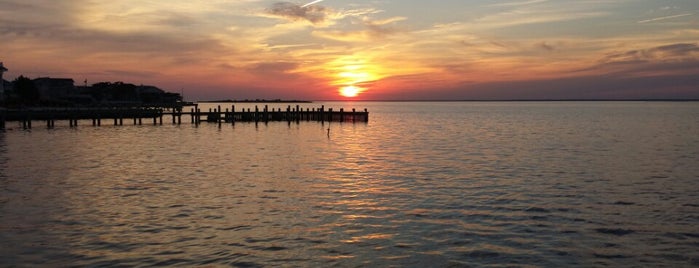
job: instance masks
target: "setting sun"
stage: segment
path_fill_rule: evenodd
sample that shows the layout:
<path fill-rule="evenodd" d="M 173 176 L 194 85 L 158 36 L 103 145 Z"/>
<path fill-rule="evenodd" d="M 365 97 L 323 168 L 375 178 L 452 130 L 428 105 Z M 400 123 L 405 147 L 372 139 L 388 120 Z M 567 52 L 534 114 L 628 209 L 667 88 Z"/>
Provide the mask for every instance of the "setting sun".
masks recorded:
<path fill-rule="evenodd" d="M 359 55 L 348 55 L 350 56 L 341 57 L 325 64 L 324 69 L 329 71 L 332 77 L 329 83 L 337 88 L 337 94 L 343 97 L 349 98 L 353 98 L 367 91 L 371 90 L 372 86 L 385 76 L 382 71 L 382 67 L 371 63 L 372 61 L 366 57 Z"/>
<path fill-rule="evenodd" d="M 342 87 L 339 92 L 341 96 L 352 98 L 350 97 L 355 97 L 361 92 L 361 88 L 354 86 L 344 86 L 346 87 Z"/>

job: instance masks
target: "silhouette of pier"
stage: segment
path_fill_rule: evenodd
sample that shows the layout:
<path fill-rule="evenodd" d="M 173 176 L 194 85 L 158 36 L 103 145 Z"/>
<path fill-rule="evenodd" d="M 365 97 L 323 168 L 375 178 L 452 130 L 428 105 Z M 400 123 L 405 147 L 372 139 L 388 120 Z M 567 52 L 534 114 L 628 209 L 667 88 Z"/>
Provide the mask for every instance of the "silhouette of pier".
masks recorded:
<path fill-rule="evenodd" d="M 303 121 L 330 122 L 368 122 L 369 118 L 367 108 L 360 112 L 355 109 L 346 111 L 342 108 L 335 111 L 331 108 L 326 109 L 325 107 L 301 109 L 297 104 L 294 108 L 290 105 L 285 108 L 276 108 L 269 109 L 268 105 L 258 107 L 236 110 L 235 105 L 225 108 L 219 106 L 203 111 L 196 104 L 176 107 L 89 107 L 67 108 L 38 108 L 10 109 L 0 108 L 0 129 L 5 129 L 8 122 L 14 121 L 19 122 L 21 129 L 32 129 L 32 122 L 44 123 L 47 128 L 54 128 L 56 121 L 69 121 L 69 127 L 75 127 L 88 121 L 93 126 L 100 126 L 111 122 L 115 125 L 124 125 L 125 121 L 134 125 L 139 125 L 151 123 L 155 125 L 162 125 L 164 120 L 169 120 L 173 124 L 182 124 L 184 116 L 185 123 L 188 119 L 189 123 L 197 125 L 203 123 L 234 124 L 238 122 L 247 122 L 264 123 L 278 121 L 294 122 L 299 123 Z"/>

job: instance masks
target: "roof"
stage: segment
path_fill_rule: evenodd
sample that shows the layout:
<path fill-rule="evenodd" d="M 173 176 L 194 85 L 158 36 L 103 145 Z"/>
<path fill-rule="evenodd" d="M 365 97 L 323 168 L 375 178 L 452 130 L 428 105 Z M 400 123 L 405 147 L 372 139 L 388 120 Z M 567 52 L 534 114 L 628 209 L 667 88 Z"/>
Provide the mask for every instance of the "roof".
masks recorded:
<path fill-rule="evenodd" d="M 71 78 L 56 78 L 44 77 L 41 77 L 33 79 L 35 81 L 44 81 L 61 82 L 69 82 L 74 83 L 74 80 Z"/>
<path fill-rule="evenodd" d="M 154 86 L 141 86 L 139 87 L 140 93 L 144 93 L 159 94 L 164 93 L 164 91 Z"/>

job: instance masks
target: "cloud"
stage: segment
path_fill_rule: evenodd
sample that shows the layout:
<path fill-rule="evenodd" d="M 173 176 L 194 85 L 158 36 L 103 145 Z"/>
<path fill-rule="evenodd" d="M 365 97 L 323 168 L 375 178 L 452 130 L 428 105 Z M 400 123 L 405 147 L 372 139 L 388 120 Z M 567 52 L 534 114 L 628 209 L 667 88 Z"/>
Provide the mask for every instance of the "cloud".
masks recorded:
<path fill-rule="evenodd" d="M 451 85 L 440 88 L 436 87 L 425 87 L 407 88 L 398 95 L 393 92 L 367 92 L 372 94 L 372 98 L 383 99 L 426 100 L 522 100 L 581 99 L 699 99 L 699 90 L 696 86 L 699 82 L 699 76 L 695 74 L 672 74 L 668 75 L 640 77 L 623 77 L 611 75 L 588 75 L 572 77 L 538 79 L 480 82 L 466 81 L 458 85 Z"/>
<path fill-rule="evenodd" d="M 493 4 L 490 6 L 499 7 L 504 7 L 521 6 L 537 4 L 545 2 L 547 2 L 547 0 L 531 0 L 527 1 L 519 1 L 500 3 Z"/>
<path fill-rule="evenodd" d="M 394 17 L 389 19 L 381 20 L 373 20 L 366 18 L 363 21 L 364 26 L 367 28 L 372 36 L 383 36 L 390 35 L 399 31 L 393 27 L 388 26 L 394 24 L 397 22 L 402 21 L 407 19 L 404 17 Z"/>
<path fill-rule="evenodd" d="M 496 28 L 536 24 L 543 24 L 557 22 L 561 22 L 577 20 L 596 18 L 609 15 L 609 13 L 601 11 L 581 12 L 538 11 L 528 11 L 520 11 L 503 13 L 487 16 L 476 21 L 477 23 Z"/>
<path fill-rule="evenodd" d="M 695 53 L 699 53 L 699 45 L 690 43 L 680 43 L 674 44 L 669 45 L 661 46 L 651 49 L 651 53 L 667 53 L 671 55 L 678 56 L 686 56 Z"/>
<path fill-rule="evenodd" d="M 73 16 L 70 11 L 75 9 L 81 4 L 80 1 L 49 1 L 48 3 L 44 0 L 7 0 L 2 2 L 2 9 L 0 9 L 0 17 L 16 20 L 36 22 L 61 22 Z M 46 14 L 52 14 L 49 16 Z"/>
<path fill-rule="evenodd" d="M 298 63 L 288 62 L 262 62 L 251 66 L 250 70 L 257 75 L 277 79 L 281 76 L 292 76 L 293 70 L 298 67 Z"/>
<path fill-rule="evenodd" d="M 525 81 L 496 82 L 473 85 L 469 90 L 464 90 L 463 97 L 475 97 L 495 99 L 509 98 L 514 99 L 632 99 L 655 98 L 699 98 L 699 92 L 694 85 L 699 82 L 699 77 L 692 75 L 679 75 L 636 77 L 625 77 L 602 75 L 590 75 L 587 76 Z"/>
<path fill-rule="evenodd" d="M 395 23 L 407 19 L 404 17 L 395 17 L 382 20 L 374 20 L 364 16 L 358 24 L 364 28 L 362 30 L 350 31 L 330 30 L 312 32 L 315 36 L 333 40 L 348 42 L 366 42 L 384 38 L 402 32 L 394 26 Z"/>
<path fill-rule="evenodd" d="M 317 5 L 303 6 L 289 2 L 277 2 L 267 9 L 267 13 L 271 15 L 294 21 L 307 21 L 315 25 L 324 23 L 332 12 L 328 9 L 322 6 Z"/>
<path fill-rule="evenodd" d="M 550 51 L 549 52 L 556 50 L 556 47 L 552 45 L 545 42 L 540 42 L 542 43 L 537 44 L 537 47 L 546 51 Z"/>
<path fill-rule="evenodd" d="M 32 0 L 10 0 L 2 2 L 0 10 L 0 36 L 5 36 L 9 35 L 9 37 L 4 37 L 4 42 L 13 36 L 25 36 L 50 35 L 56 29 L 66 28 L 72 20 L 72 15 L 70 11 L 75 9 L 76 2 L 70 1 L 64 1 L 53 3 L 42 3 L 42 1 Z M 50 16 L 45 14 L 51 14 Z"/>
<path fill-rule="evenodd" d="M 599 61 L 603 64 L 633 64 L 652 61 L 659 61 L 680 60 L 686 58 L 691 58 L 699 54 L 699 45 L 692 43 L 675 43 L 677 44 L 664 45 L 646 49 L 635 50 L 631 50 L 623 52 L 612 53 L 604 57 Z"/>
<path fill-rule="evenodd" d="M 157 77 L 163 74 L 153 71 L 138 71 L 116 70 L 106 70 L 102 73 L 105 75 L 119 77 L 129 77 L 148 78 Z"/>

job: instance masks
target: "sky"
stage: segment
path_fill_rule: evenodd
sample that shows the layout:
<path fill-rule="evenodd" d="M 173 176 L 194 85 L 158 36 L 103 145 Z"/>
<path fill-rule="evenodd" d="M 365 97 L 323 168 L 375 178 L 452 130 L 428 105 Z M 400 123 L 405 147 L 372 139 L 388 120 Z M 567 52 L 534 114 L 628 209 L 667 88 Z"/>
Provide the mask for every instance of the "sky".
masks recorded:
<path fill-rule="evenodd" d="M 124 0 L 105 1 L 93 0 L 0 0 L 0 60 L 9 70 L 3 77 L 10 81 L 18 76 L 72 78 L 80 85 L 106 81 L 153 85 L 170 92 L 182 93 L 188 101 L 227 99 L 372 100 L 616 99 L 699 99 L 699 1 L 593 0 L 523 0 L 454 0 L 432 1 L 400 0 L 327 0 L 314 1 L 220 0 L 170 0 L 166 1 Z"/>

